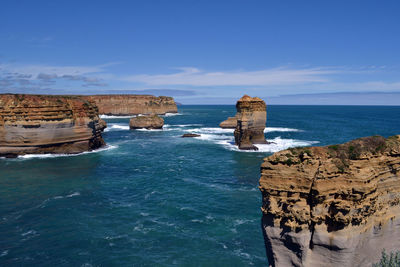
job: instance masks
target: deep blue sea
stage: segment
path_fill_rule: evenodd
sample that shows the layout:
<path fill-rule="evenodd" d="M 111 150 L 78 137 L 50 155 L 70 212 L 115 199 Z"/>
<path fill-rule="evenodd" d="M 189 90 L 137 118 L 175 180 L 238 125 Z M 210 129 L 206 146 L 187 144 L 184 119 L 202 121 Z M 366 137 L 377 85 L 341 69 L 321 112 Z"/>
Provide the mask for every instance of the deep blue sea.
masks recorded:
<path fill-rule="evenodd" d="M 166 123 L 164 130 L 132 131 L 128 128 L 129 118 L 106 118 L 108 125 L 104 137 L 109 147 L 99 151 L 72 156 L 54 155 L 31 156 L 15 159 L 0 159 L 0 266 L 266 266 L 267 262 L 260 223 L 261 215 L 261 195 L 258 189 L 259 169 L 263 158 L 273 152 L 294 146 L 324 145 L 345 142 L 355 138 L 374 135 L 392 136 L 400 133 L 400 107 L 350 106 L 268 106 L 266 138 L 274 144 L 260 146 L 259 152 L 240 152 L 233 145 L 233 130 L 218 129 L 218 123 L 235 114 L 235 106 L 180 106 L 178 115 L 164 117 Z M 187 132 L 200 133 L 200 138 L 180 138 Z"/>

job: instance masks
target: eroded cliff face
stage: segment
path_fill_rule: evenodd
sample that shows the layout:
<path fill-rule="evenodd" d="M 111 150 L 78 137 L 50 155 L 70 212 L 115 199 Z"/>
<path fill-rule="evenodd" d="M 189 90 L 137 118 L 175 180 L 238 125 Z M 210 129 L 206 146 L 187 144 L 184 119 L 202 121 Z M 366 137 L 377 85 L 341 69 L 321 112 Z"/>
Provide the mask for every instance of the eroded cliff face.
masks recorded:
<path fill-rule="evenodd" d="M 98 110 L 95 104 L 79 97 L 38 95 L 5 94 L 0 96 L 0 157 L 14 157 L 21 155 L 35 153 L 78 153 L 98 148 L 105 144 L 101 134 L 102 130 L 105 128 L 105 124 L 99 119 Z"/>
<path fill-rule="evenodd" d="M 264 159 L 261 169 L 260 189 L 262 193 L 263 203 L 262 210 L 263 214 L 262 223 L 268 259 L 272 266 L 368 266 L 379 260 L 383 248 L 389 251 L 400 248 L 400 136 L 385 138 L 378 136 L 358 139 L 341 145 L 290 149 L 282 151 Z"/>
<path fill-rule="evenodd" d="M 224 129 L 235 129 L 237 125 L 237 118 L 236 116 L 234 117 L 228 117 L 227 120 L 224 121 L 219 124 L 220 127 Z"/>
<path fill-rule="evenodd" d="M 94 95 L 92 96 L 84 96 L 85 98 L 95 102 L 99 109 L 99 114 L 114 115 L 127 115 L 150 114 L 154 113 L 160 115 L 167 113 L 177 113 L 177 107 L 173 97 L 161 96 L 158 97 L 150 95 Z"/>
<path fill-rule="evenodd" d="M 239 149 L 250 150 L 257 150 L 257 147 L 252 144 L 263 144 L 267 143 L 264 135 L 264 131 L 266 124 L 266 106 L 265 102 L 261 99 L 257 97 L 251 97 L 246 95 L 239 99 L 236 104 L 237 114 L 236 113 L 237 122 L 236 127 L 234 132 L 235 140 L 236 145 L 238 145 Z"/>

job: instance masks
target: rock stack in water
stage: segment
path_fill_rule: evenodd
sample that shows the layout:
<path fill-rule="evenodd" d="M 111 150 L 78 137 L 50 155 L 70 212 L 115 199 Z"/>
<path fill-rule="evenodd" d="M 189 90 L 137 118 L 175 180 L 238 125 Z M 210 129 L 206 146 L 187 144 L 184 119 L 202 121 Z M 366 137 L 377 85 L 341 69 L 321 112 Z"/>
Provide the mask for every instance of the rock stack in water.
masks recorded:
<path fill-rule="evenodd" d="M 237 119 L 237 124 L 234 132 L 235 140 L 236 145 L 238 145 L 239 149 L 248 150 L 259 150 L 254 144 L 266 144 L 267 142 L 264 135 L 264 131 L 266 124 L 266 106 L 265 102 L 261 99 L 257 97 L 251 97 L 246 95 L 237 101 L 236 107 L 237 111 L 236 117 Z"/>
<path fill-rule="evenodd" d="M 164 120 L 157 115 L 155 114 L 151 114 L 153 115 L 147 115 L 134 117 L 130 119 L 130 129 L 162 129 L 162 128 L 164 124 Z"/>
<path fill-rule="evenodd" d="M 355 139 L 345 144 L 322 147 L 299 148 L 282 151 L 264 159 L 261 169 L 260 189 L 262 193 L 263 211 L 262 224 L 269 263 L 273 266 L 368 266 L 378 261 L 384 248 L 387 252 L 400 249 L 400 136 L 385 138 L 378 136 Z"/>
<path fill-rule="evenodd" d="M 98 148 L 105 144 L 102 137 L 101 132 L 105 127 L 105 123 L 101 122 L 98 115 L 98 109 L 94 103 L 78 97 L 53 96 L 45 95 L 35 95 L 5 94 L 0 96 L 0 157 L 15 157 L 19 155 L 29 154 L 58 153 L 78 153 Z"/>
<path fill-rule="evenodd" d="M 224 129 L 236 129 L 237 123 L 237 118 L 236 116 L 234 117 L 228 117 L 227 120 L 224 121 L 219 124 L 220 127 Z"/>

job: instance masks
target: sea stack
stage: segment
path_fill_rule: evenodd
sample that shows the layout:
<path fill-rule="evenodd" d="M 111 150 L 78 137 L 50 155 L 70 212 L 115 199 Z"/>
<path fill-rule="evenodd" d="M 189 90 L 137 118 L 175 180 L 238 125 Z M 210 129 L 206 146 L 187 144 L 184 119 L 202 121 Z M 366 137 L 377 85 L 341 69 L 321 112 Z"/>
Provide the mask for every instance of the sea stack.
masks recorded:
<path fill-rule="evenodd" d="M 237 123 L 237 118 L 236 116 L 234 117 L 228 117 L 227 120 L 224 121 L 219 124 L 220 127 L 224 129 L 236 129 Z"/>
<path fill-rule="evenodd" d="M 130 129 L 162 129 L 162 128 L 164 124 L 164 120 L 157 115 L 155 114 L 151 114 L 153 115 L 147 115 L 134 117 L 130 119 Z"/>
<path fill-rule="evenodd" d="M 0 157 L 15 157 L 26 154 L 61 153 L 71 154 L 78 153 L 95 149 L 105 145 L 101 133 L 105 126 L 98 117 L 98 109 L 94 103 L 79 97 L 67 96 L 34 95 L 14 94 L 4 94 L 0 96 Z"/>
<path fill-rule="evenodd" d="M 378 136 L 357 139 L 344 144 L 321 147 L 297 148 L 282 151 L 264 159 L 261 169 L 260 189 L 262 193 L 262 225 L 269 264 L 273 266 L 369 266 L 373 263 L 378 262 L 383 249 L 389 252 L 400 248 L 400 136 L 386 138 Z"/>
<path fill-rule="evenodd" d="M 254 144 L 266 144 L 267 142 L 264 135 L 264 131 L 266 124 L 266 106 L 265 102 L 261 99 L 257 97 L 252 97 L 245 95 L 240 99 L 236 102 L 237 115 L 236 113 L 237 120 L 237 124 L 234 132 L 235 140 L 236 145 L 238 145 L 239 149 L 248 150 L 259 150 Z"/>
<path fill-rule="evenodd" d="M 172 97 L 162 96 L 157 97 L 150 95 L 93 95 L 89 96 L 82 96 L 87 99 L 95 102 L 99 109 L 99 114 L 112 115 L 120 116 L 125 115 L 153 114 L 163 115 L 167 113 L 177 113 L 177 105 Z"/>

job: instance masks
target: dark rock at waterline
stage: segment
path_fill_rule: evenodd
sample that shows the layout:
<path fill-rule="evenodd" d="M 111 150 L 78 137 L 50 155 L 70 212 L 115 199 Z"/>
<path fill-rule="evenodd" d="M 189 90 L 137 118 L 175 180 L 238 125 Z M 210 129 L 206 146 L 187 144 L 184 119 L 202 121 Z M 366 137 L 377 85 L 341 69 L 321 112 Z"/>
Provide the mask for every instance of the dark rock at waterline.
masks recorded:
<path fill-rule="evenodd" d="M 200 134 L 188 133 L 186 134 L 184 134 L 180 137 L 184 138 L 188 138 L 193 137 L 191 138 L 196 137 L 200 137 L 201 135 Z"/>

